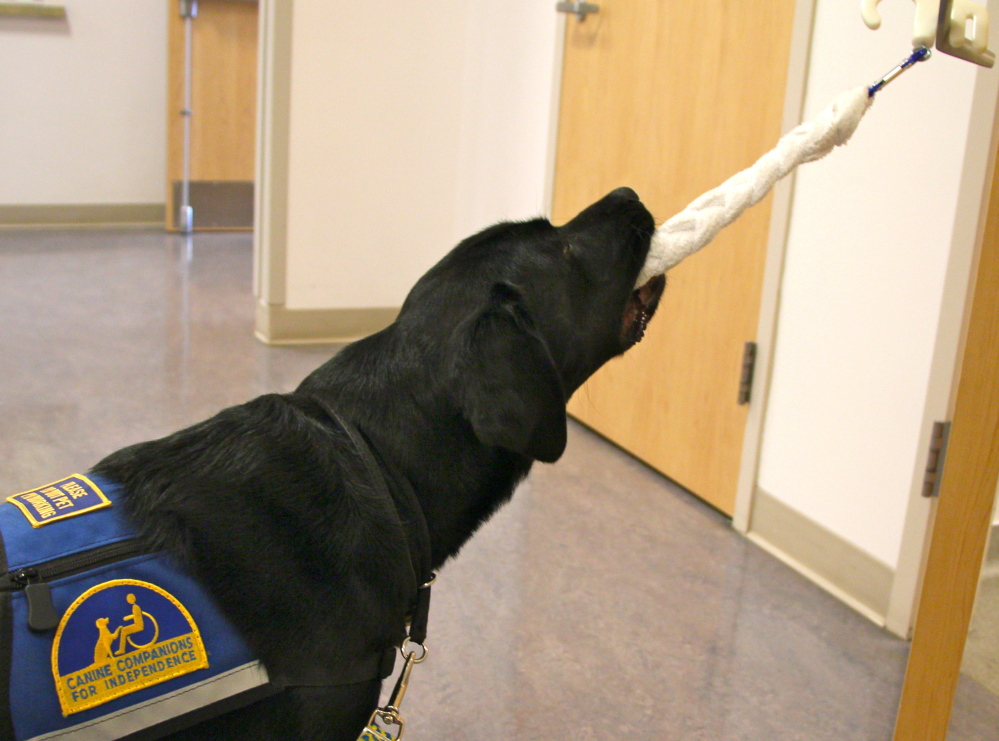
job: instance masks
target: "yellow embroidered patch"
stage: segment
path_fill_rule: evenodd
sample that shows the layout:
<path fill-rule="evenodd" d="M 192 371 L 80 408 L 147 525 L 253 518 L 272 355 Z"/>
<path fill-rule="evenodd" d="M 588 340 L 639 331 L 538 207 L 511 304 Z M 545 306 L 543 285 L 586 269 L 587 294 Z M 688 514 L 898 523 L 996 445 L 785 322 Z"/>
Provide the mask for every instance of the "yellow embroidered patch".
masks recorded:
<path fill-rule="evenodd" d="M 151 583 L 127 579 L 102 583 L 84 592 L 68 609 L 59 624 L 52 647 L 52 668 L 57 692 L 64 717 L 97 706 L 124 695 L 209 666 L 207 655 L 200 632 L 187 609 L 168 592 Z"/>
<path fill-rule="evenodd" d="M 78 474 L 73 475 L 38 488 L 7 497 L 6 501 L 18 507 L 34 528 L 99 509 L 112 506 L 112 503 L 88 477 Z"/>

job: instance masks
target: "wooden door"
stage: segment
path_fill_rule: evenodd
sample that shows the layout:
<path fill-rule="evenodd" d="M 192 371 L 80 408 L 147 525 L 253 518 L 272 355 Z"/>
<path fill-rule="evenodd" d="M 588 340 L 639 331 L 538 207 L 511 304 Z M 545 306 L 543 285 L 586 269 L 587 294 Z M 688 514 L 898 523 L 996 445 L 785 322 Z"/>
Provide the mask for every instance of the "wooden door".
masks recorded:
<path fill-rule="evenodd" d="M 999 177 L 999 152 L 994 150 L 992 179 L 985 225 L 978 251 L 973 293 L 966 315 L 960 369 L 953 406 L 952 423 L 938 501 L 931 528 L 924 578 L 894 736 L 895 741 L 945 741 L 987 542 L 999 474 L 999 336 Z"/>
<path fill-rule="evenodd" d="M 697 196 L 748 166 L 777 142 L 780 132 L 795 1 L 777 0 L 766 4 L 689 0 L 600 0 L 600 12 L 581 21 L 569 16 L 567 24 L 552 215 L 559 224 L 616 186 L 633 186 L 661 223 Z M 572 415 L 729 515 L 733 513 L 747 408 L 737 403 L 744 344 L 756 334 L 770 213 L 769 197 L 724 231 L 711 246 L 670 271 L 666 294 L 643 342 L 624 357 L 610 362 L 572 397 L 569 408 Z"/>
<path fill-rule="evenodd" d="M 250 229 L 253 222 L 253 186 L 255 167 L 256 86 L 257 68 L 257 3 L 244 0 L 201 0 L 192 28 L 191 202 L 194 208 L 194 224 L 197 229 Z M 167 228 L 174 231 L 178 226 L 179 185 L 183 172 L 183 129 L 185 32 L 177 1 L 167 2 L 168 21 L 168 59 Z"/>

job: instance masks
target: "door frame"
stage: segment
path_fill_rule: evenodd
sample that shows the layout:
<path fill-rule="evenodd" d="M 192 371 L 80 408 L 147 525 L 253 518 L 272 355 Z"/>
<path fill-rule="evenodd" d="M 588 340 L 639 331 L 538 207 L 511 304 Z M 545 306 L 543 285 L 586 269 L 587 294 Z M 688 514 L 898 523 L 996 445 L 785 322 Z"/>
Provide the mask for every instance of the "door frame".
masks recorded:
<path fill-rule="evenodd" d="M 947 733 L 972 613 L 976 599 L 999 478 L 999 360 L 995 353 L 995 338 L 999 331 L 999 182 L 992 171 L 996 162 L 999 125 L 993 126 L 987 162 L 990 177 L 986 178 L 980 219 L 975 220 L 976 249 L 967 305 L 962 313 L 961 348 L 951 404 L 953 422 L 938 501 L 934 503 L 925 572 L 894 736 L 895 741 L 945 741 Z M 999 108 L 994 109 L 994 121 L 999 124 Z"/>
<path fill-rule="evenodd" d="M 753 382 L 754 392 L 750 399 L 744 435 L 732 527 L 744 535 L 749 532 L 752 508 L 757 483 L 764 426 L 771 381 L 787 239 L 796 176 L 793 171 L 773 187 L 773 198 L 756 339 L 757 348 Z M 815 5 L 817 0 L 797 0 L 795 4 L 781 131 L 782 136 L 801 123 L 807 86 Z"/>
<path fill-rule="evenodd" d="M 987 218 L 992 171 L 999 131 L 999 73 L 993 69 L 977 68 L 962 176 L 947 268 L 919 441 L 919 450 L 928 452 L 934 422 L 953 420 L 963 355 L 963 340 L 975 280 L 976 256 L 979 252 Z M 920 454 L 914 466 L 898 566 L 893 581 L 886 626 L 892 633 L 907 638 L 911 637 L 919 603 L 934 517 L 935 501 L 922 496 L 926 458 Z M 992 13 L 999 13 L 999 1 L 990 2 Z"/>
<path fill-rule="evenodd" d="M 557 147 L 562 94 L 562 84 L 564 68 L 565 45 L 567 28 L 567 13 L 559 13 L 556 24 L 554 50 L 552 85 L 547 146 L 545 172 L 543 214 L 551 221 L 553 217 L 554 194 L 557 159 Z"/>

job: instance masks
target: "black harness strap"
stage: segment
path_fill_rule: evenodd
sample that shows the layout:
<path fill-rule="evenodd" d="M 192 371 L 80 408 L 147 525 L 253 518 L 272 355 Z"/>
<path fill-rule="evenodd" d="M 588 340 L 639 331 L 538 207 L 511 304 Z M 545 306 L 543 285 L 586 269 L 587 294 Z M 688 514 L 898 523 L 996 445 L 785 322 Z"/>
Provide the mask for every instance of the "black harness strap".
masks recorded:
<path fill-rule="evenodd" d="M 426 523 L 422 510 L 414 492 L 406 479 L 398 475 L 394 477 L 405 483 L 401 488 L 401 501 L 397 500 L 387 482 L 372 447 L 364 434 L 337 414 L 334 410 L 319 402 L 326 412 L 347 433 L 379 491 L 393 504 L 398 516 L 400 508 L 408 517 L 399 517 L 400 524 L 409 541 L 413 532 L 418 545 L 416 554 L 409 546 L 410 563 L 417 585 L 422 584 L 429 580 L 430 541 Z"/>
<path fill-rule="evenodd" d="M 391 675 L 394 668 L 397 648 L 391 646 L 378 653 L 370 654 L 363 659 L 348 666 L 332 667 L 297 667 L 294 676 L 280 675 L 272 678 L 270 683 L 276 692 L 291 687 L 329 687 L 353 684 L 370 681 L 377 679 L 381 680 Z"/>
<path fill-rule="evenodd" d="M 398 482 L 401 496 L 394 500 L 410 544 L 410 561 L 419 586 L 410 617 L 409 641 L 423 645 L 426 638 L 432 584 L 435 578 L 432 568 L 432 553 L 429 532 L 424 513 L 411 483 L 401 472 L 382 456 L 363 433 L 339 418 L 340 423 L 352 438 L 370 470 L 372 476 L 379 475 L 384 483 L 381 473 L 383 469 L 390 472 L 394 481 Z M 391 497 L 391 487 L 386 487 Z M 356 440 L 351 430 L 357 433 Z M 416 549 L 412 546 L 415 539 Z"/>
<path fill-rule="evenodd" d="M 314 396 L 310 398 L 334 423 L 345 431 L 361 458 L 377 490 L 392 503 L 407 541 L 410 564 L 418 589 L 413 601 L 409 630 L 409 641 L 424 644 L 426 637 L 430 603 L 431 585 L 435 577 L 432 571 L 432 553 L 429 531 L 422 507 L 410 482 L 405 476 L 381 456 L 363 433 L 344 419 L 325 401 Z M 388 471 L 398 486 L 394 489 L 389 486 L 383 471 Z M 381 660 L 382 672 L 385 667 L 384 653 L 371 656 L 370 661 Z M 394 647 L 387 647 L 386 652 L 391 651 L 394 666 Z M 381 674 L 380 679 L 391 673 L 391 665 L 387 674 Z"/>
<path fill-rule="evenodd" d="M 409 480 L 396 466 L 382 456 L 363 432 L 355 428 L 371 458 L 368 462 L 368 466 L 374 466 L 376 471 L 387 471 L 392 481 L 398 485 L 394 488 L 388 487 L 388 492 L 398 491 L 398 497 L 394 497 L 396 508 L 410 543 L 410 554 L 413 570 L 418 584 L 424 584 L 433 579 L 432 562 L 432 550 L 428 526 L 425 519 L 423 509 Z"/>

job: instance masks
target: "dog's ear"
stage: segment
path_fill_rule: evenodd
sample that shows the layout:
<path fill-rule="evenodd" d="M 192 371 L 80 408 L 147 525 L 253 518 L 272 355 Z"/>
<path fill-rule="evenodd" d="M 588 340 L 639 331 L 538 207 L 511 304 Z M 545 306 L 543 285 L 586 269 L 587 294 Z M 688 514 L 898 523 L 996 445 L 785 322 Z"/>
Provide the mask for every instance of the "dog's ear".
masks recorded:
<path fill-rule="evenodd" d="M 463 404 L 465 413 L 479 440 L 485 444 L 502 447 L 543 462 L 555 462 L 562 454 L 567 442 L 565 398 L 561 378 L 546 344 L 538 332 L 517 290 L 508 284 L 497 284 L 493 289 L 489 305 L 473 325 L 469 347 L 468 372 L 463 379 Z"/>

